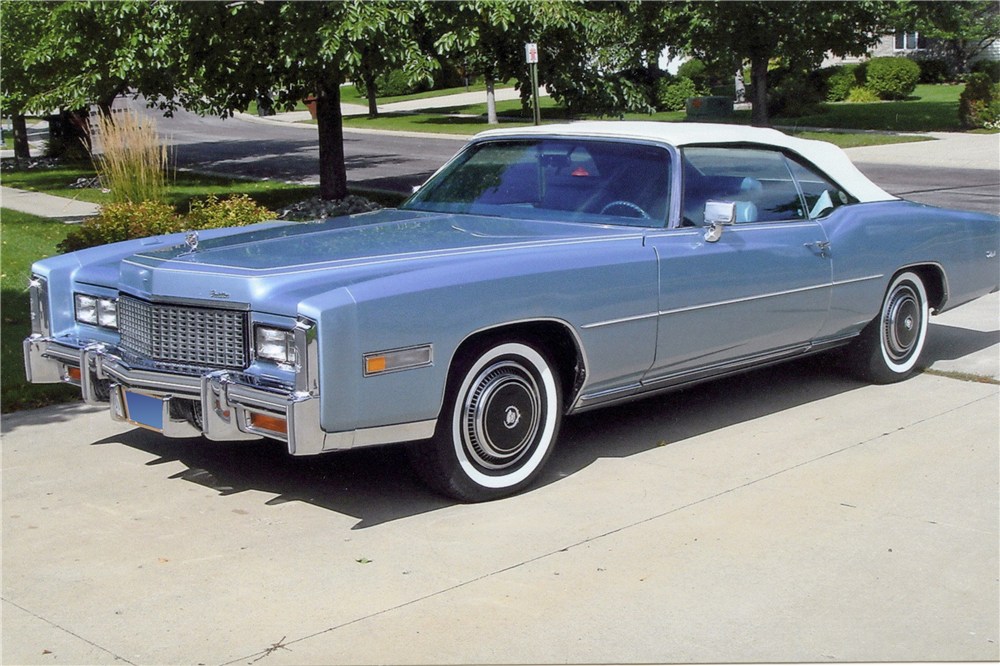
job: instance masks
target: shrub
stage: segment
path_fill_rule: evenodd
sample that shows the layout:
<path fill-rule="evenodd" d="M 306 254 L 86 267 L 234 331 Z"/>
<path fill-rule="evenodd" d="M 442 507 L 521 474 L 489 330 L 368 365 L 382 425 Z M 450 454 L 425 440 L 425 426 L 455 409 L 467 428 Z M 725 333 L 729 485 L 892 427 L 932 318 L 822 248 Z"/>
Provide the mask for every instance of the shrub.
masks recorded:
<path fill-rule="evenodd" d="M 677 111 L 686 109 L 686 98 L 697 96 L 701 93 L 694 82 L 690 78 L 679 76 L 673 79 L 661 78 L 657 86 L 657 109 L 664 111 Z"/>
<path fill-rule="evenodd" d="M 58 246 L 60 251 L 68 252 L 103 244 L 156 235 L 176 232 L 182 230 L 182 220 L 169 204 L 156 201 L 146 201 L 141 203 L 123 202 L 112 203 L 104 206 L 98 215 L 87 220 L 69 234 Z"/>
<path fill-rule="evenodd" d="M 243 194 L 238 196 L 234 195 L 220 202 L 213 194 L 204 200 L 198 200 L 191 203 L 190 211 L 185 218 L 185 229 L 191 230 L 243 226 L 273 219 L 277 216 L 268 209 L 259 205 L 247 195 Z"/>
<path fill-rule="evenodd" d="M 847 100 L 852 88 L 863 84 L 863 80 L 859 81 L 857 75 L 859 71 L 864 72 L 857 65 L 851 64 L 828 68 L 826 73 L 827 101 L 835 102 Z"/>
<path fill-rule="evenodd" d="M 1000 83 L 1000 61 L 986 60 L 980 60 L 973 63 L 970 67 L 970 73 L 978 73 L 985 74 L 991 79 L 993 83 Z"/>
<path fill-rule="evenodd" d="M 826 89 L 825 74 L 820 71 L 805 72 L 786 68 L 778 68 L 769 72 L 768 110 L 771 116 L 795 117 L 819 112 L 818 105 L 826 99 Z"/>
<path fill-rule="evenodd" d="M 868 64 L 865 81 L 865 86 L 877 94 L 881 99 L 898 100 L 904 99 L 914 90 L 920 75 L 920 68 L 916 63 L 905 58 L 885 57 L 871 59 Z"/>
<path fill-rule="evenodd" d="M 944 83 L 952 80 L 951 68 L 945 59 L 928 57 L 924 58 L 913 58 L 913 60 L 920 68 L 919 84 L 931 84 Z"/>
<path fill-rule="evenodd" d="M 707 68 L 702 60 L 694 58 L 684 62 L 678 67 L 676 78 L 686 78 L 698 84 L 704 85 L 707 77 Z"/>
<path fill-rule="evenodd" d="M 1000 98 L 997 85 L 993 83 L 989 76 L 983 73 L 975 73 L 970 75 L 967 83 L 959 99 L 959 118 L 964 127 L 984 127 L 995 124 L 997 120 L 997 103 Z"/>
<path fill-rule="evenodd" d="M 146 201 L 141 203 L 117 202 L 104 206 L 98 215 L 87 220 L 68 235 L 58 246 L 60 251 L 68 252 L 104 244 L 145 237 L 174 233 L 184 230 L 206 229 L 247 225 L 276 218 L 276 214 L 267 209 L 259 206 L 246 195 L 232 196 L 220 202 L 214 195 L 203 201 L 193 201 L 189 215 L 180 217 L 169 204 L 156 201 Z"/>
<path fill-rule="evenodd" d="M 101 115 L 91 125 L 91 154 L 95 168 L 104 186 L 110 189 L 112 198 L 116 202 L 139 202 L 161 200 L 166 190 L 167 148 L 161 143 L 154 118 L 141 118 L 135 111 L 130 110 L 106 116 Z M 99 153 L 95 147 L 100 146 Z"/>
<path fill-rule="evenodd" d="M 878 102 L 881 98 L 872 90 L 864 86 L 856 86 L 851 88 L 847 99 L 848 102 L 856 103 L 861 102 Z"/>

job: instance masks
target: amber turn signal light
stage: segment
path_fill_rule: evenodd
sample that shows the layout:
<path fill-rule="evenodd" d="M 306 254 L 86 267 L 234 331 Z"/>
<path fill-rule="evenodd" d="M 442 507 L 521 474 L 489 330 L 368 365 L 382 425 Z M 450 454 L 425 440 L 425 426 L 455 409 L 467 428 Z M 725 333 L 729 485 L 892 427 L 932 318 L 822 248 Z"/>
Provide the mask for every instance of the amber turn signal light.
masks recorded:
<path fill-rule="evenodd" d="M 287 423 L 285 419 L 268 415 L 257 413 L 250 413 L 250 423 L 253 427 L 264 430 L 287 434 Z"/>

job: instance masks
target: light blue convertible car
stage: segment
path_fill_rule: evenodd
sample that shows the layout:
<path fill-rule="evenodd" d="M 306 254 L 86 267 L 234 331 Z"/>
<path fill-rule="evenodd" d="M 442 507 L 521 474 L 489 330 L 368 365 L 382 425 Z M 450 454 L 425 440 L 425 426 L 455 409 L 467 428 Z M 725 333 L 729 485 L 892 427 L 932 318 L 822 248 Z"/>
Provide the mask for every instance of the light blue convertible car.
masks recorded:
<path fill-rule="evenodd" d="M 295 456 L 405 441 L 414 467 L 434 489 L 461 500 L 480 501 L 515 493 L 535 481 L 554 447 L 562 417 L 786 359 L 843 347 L 859 375 L 876 382 L 900 381 L 917 368 L 930 316 L 999 289 L 998 217 L 914 204 L 889 195 L 863 176 L 840 149 L 826 143 L 792 138 L 773 130 L 702 124 L 595 122 L 481 133 L 398 209 L 305 223 L 280 222 L 123 242 L 36 262 L 31 283 L 33 334 L 23 343 L 29 380 L 78 384 L 87 403 L 110 403 L 112 417 L 174 437 L 203 436 L 209 440 L 280 439 Z"/>

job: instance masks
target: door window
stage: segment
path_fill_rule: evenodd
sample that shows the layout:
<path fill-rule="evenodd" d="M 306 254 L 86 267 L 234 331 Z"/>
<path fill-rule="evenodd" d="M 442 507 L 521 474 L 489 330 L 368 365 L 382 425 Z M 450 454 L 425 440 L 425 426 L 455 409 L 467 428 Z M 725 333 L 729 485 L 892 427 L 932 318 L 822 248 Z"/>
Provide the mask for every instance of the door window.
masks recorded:
<path fill-rule="evenodd" d="M 783 155 L 776 151 L 747 148 L 707 147 L 693 147 L 684 150 L 684 183 L 682 209 L 683 223 L 687 225 L 704 225 L 704 208 L 707 201 L 731 201 L 736 203 L 736 223 L 767 222 L 806 218 L 806 210 Z"/>
<path fill-rule="evenodd" d="M 846 191 L 812 169 L 792 160 L 788 160 L 789 167 L 800 187 L 805 200 L 809 218 L 813 219 L 824 217 L 841 205 L 855 202 Z"/>

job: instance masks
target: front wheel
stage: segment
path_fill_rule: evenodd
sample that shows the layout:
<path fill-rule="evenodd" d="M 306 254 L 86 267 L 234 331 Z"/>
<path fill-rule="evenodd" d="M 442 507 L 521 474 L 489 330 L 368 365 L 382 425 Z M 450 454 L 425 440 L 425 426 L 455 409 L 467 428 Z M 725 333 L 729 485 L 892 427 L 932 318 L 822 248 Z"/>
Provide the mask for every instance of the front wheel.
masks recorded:
<path fill-rule="evenodd" d="M 905 271 L 895 277 L 888 288 L 878 317 L 868 324 L 850 349 L 853 368 L 858 375 L 867 381 L 882 384 L 901 381 L 913 373 L 926 340 L 929 312 L 926 290 L 922 278 L 914 272 Z"/>
<path fill-rule="evenodd" d="M 407 448 L 414 468 L 426 483 L 439 492 L 466 502 L 485 501 L 513 494 L 525 488 L 536 479 L 550 454 L 559 429 L 561 418 L 561 388 L 554 366 L 545 353 L 526 343 L 506 342 L 487 347 L 462 366 L 452 378 L 434 439 L 412 444 Z"/>

